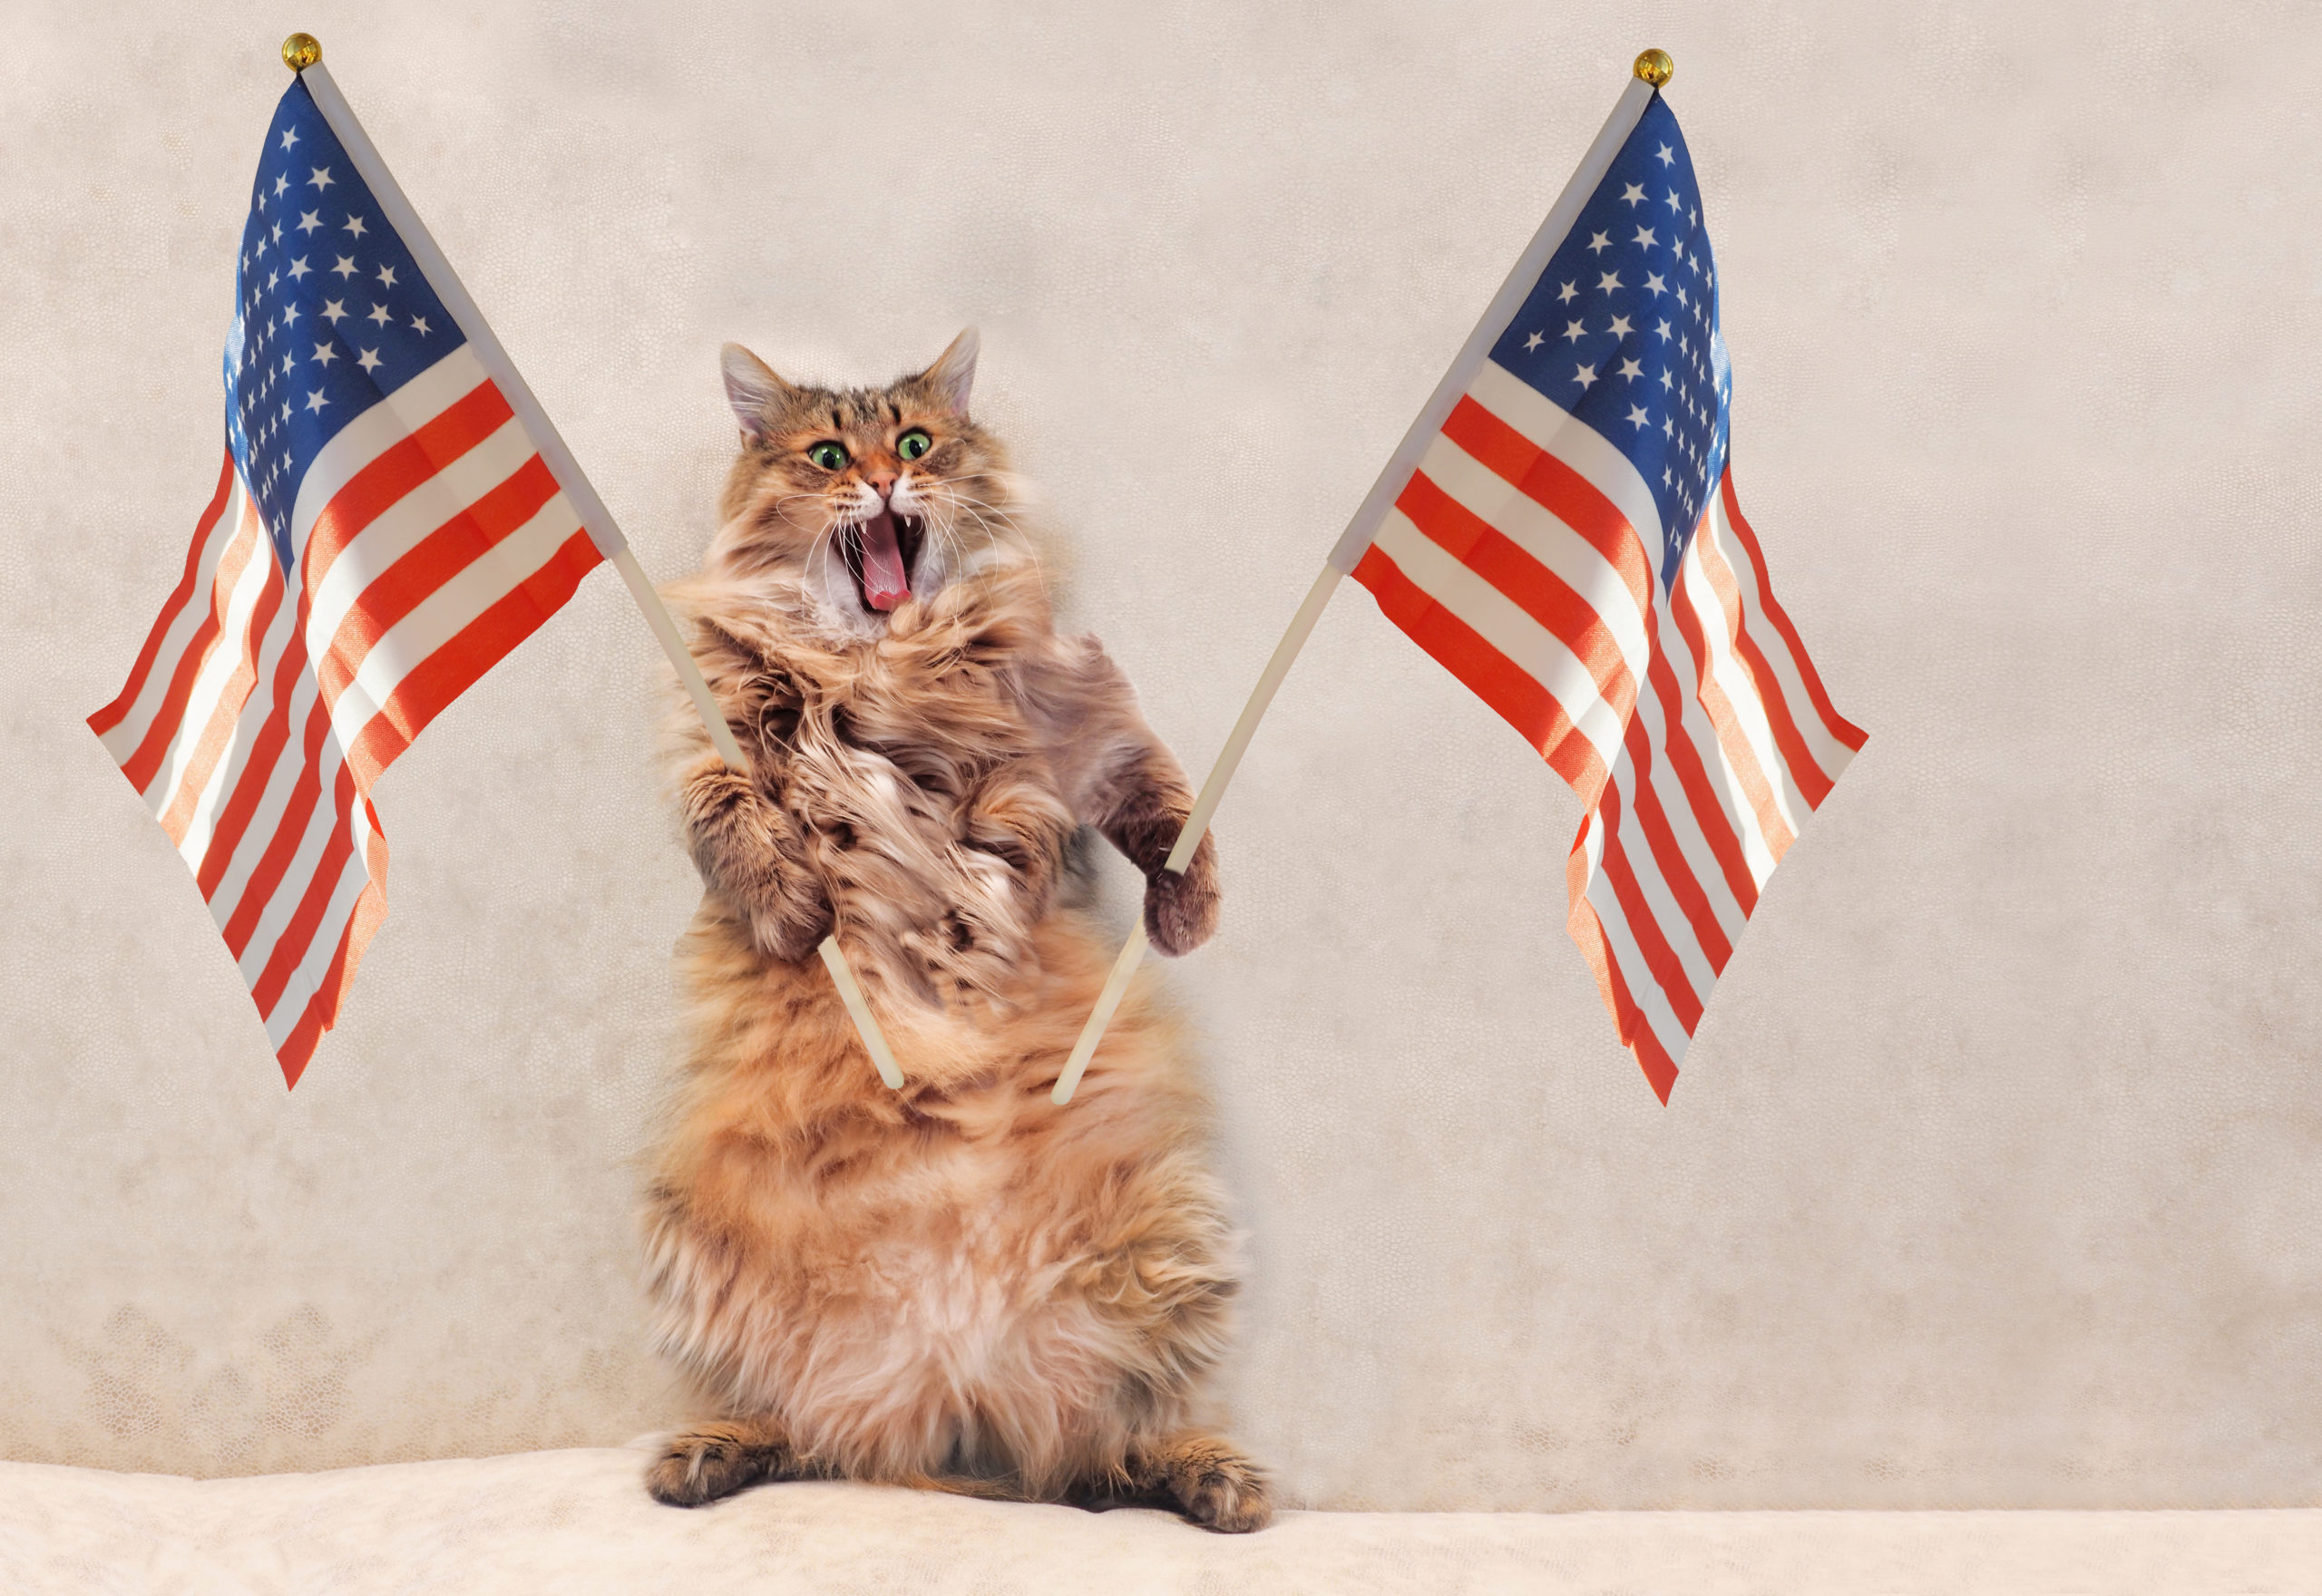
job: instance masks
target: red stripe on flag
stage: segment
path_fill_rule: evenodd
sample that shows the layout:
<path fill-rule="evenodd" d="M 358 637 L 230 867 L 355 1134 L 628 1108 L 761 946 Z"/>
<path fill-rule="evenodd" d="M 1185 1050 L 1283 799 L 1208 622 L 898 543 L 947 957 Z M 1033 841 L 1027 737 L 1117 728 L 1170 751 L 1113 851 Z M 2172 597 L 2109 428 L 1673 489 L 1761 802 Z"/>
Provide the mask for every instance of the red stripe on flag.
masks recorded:
<path fill-rule="evenodd" d="M 1758 890 L 1732 818 L 1711 780 L 1697 746 L 1683 729 L 1687 704 L 1665 651 L 1655 643 L 1647 674 L 1663 721 L 1663 751 L 1685 795 L 1691 811 L 1721 870 L 1728 888 L 1745 919 L 1754 910 Z"/>
<path fill-rule="evenodd" d="M 278 938 L 253 995 L 262 1013 L 270 1013 L 289 978 L 305 960 L 352 851 L 349 822 L 353 799 L 370 786 L 435 715 L 548 619 L 571 596 L 580 581 L 602 558 L 584 529 L 574 533 L 549 560 L 407 673 L 347 751 L 331 800 L 331 832 L 307 892 Z M 287 822 L 262 868 L 271 867 L 288 831 Z M 298 835 L 310 825 L 314 802 L 307 801 Z M 234 944 L 239 958 L 249 934 L 245 929 L 242 942 Z M 291 807 L 299 811 L 304 783 Z M 283 865 L 298 845 L 293 836 Z M 281 866 L 269 871 L 278 881 Z"/>
<path fill-rule="evenodd" d="M 191 598 L 199 572 L 201 552 L 230 495 L 235 464 L 230 450 L 226 453 L 214 497 L 199 520 L 179 584 L 173 589 L 143 646 L 122 694 L 112 703 L 87 718 L 93 731 L 101 736 L 124 721 L 143 688 L 169 629 Z"/>
<path fill-rule="evenodd" d="M 288 1087 L 295 1087 L 319 1041 L 320 1035 L 335 1027 L 363 955 L 387 913 L 384 890 L 387 857 L 376 814 L 365 800 L 371 830 L 366 849 L 366 881 L 321 981 L 306 1004 L 298 1022 L 277 1054 Z"/>
<path fill-rule="evenodd" d="M 298 851 L 322 793 L 317 753 L 330 728 L 327 707 L 317 699 L 309 708 L 298 774 L 274 832 L 245 885 L 240 899 L 222 934 L 238 961 L 243 957 L 258 923 Z"/>
<path fill-rule="evenodd" d="M 1679 846 L 1652 776 L 1655 752 L 1641 717 L 1631 717 L 1624 733 L 1634 793 L 1630 808 L 1644 828 L 1649 848 L 1665 882 L 1692 929 L 1695 941 L 1714 973 L 1721 973 L 1731 956 L 1731 944 L 1687 859 Z"/>
<path fill-rule="evenodd" d="M 326 696 L 335 703 L 377 640 L 442 587 L 531 520 L 560 490 L 544 462 L 536 453 L 505 480 L 422 540 L 372 580 L 343 618 L 317 668 Z"/>
<path fill-rule="evenodd" d="M 1783 764 L 1810 809 L 1817 808 L 1831 788 L 1831 779 L 1821 770 L 1794 723 L 1781 688 L 1780 677 L 1767 659 L 1751 630 L 1737 577 L 1714 535 L 1711 537 L 1706 516 L 1698 543 L 1702 569 L 1728 617 L 1733 647 L 1755 689 Z"/>
<path fill-rule="evenodd" d="M 1740 510 L 1730 464 L 1722 476 L 1721 489 L 1729 521 L 1745 547 L 1756 573 L 1760 606 L 1787 645 L 1789 652 L 1815 709 L 1831 736 L 1853 751 L 1860 751 L 1868 734 L 1839 715 L 1792 623 L 1772 593 L 1766 560 L 1753 531 Z"/>
<path fill-rule="evenodd" d="M 1372 592 L 1383 613 L 1513 726 L 1581 796 L 1584 804 L 1593 803 L 1605 779 L 1605 770 L 1595 748 L 1577 731 L 1560 704 L 1538 683 L 1418 587 L 1375 545 L 1367 550 L 1352 575 Z"/>
<path fill-rule="evenodd" d="M 278 1063 L 286 1082 L 286 1089 L 295 1088 L 317 1047 L 324 1027 L 319 1006 L 310 1003 L 300 1020 L 278 1051 Z"/>
<path fill-rule="evenodd" d="M 199 674 L 217 645 L 232 589 L 258 547 L 262 536 L 254 512 L 247 515 L 221 555 L 212 577 L 210 607 L 180 658 L 158 710 L 137 750 L 121 765 L 131 784 L 141 793 L 152 779 L 181 727 L 181 718 Z"/>
<path fill-rule="evenodd" d="M 1680 1070 L 1650 1027 L 1642 1029 L 1628 1043 L 1633 1055 L 1659 1101 L 1666 1107 Z"/>
<path fill-rule="evenodd" d="M 574 534 L 551 559 L 413 669 L 346 749 L 341 773 L 365 793 L 435 715 L 559 608 L 601 556 L 584 530 Z M 225 931 L 227 943 L 239 959 L 324 798 L 315 767 L 331 723 L 319 698 L 309 714 L 301 773 L 267 851 L 253 871 Z M 316 928 L 304 904 L 278 940 L 261 983 L 271 980 L 274 994 L 304 957 Z M 345 825 L 353 787 L 343 782 L 332 796 L 333 829 L 320 880 L 336 881 L 335 870 L 347 856 Z M 271 994 L 259 1003 L 262 1011 L 270 1007 Z"/>
<path fill-rule="evenodd" d="M 353 850 L 347 822 L 356 784 L 354 772 L 342 764 L 334 784 L 330 832 L 295 910 L 282 929 L 259 980 L 252 985 L 252 997 L 262 1015 L 270 1017 L 289 978 L 305 958 L 330 901 L 338 888 Z"/>
<path fill-rule="evenodd" d="M 585 530 L 575 532 L 547 562 L 407 673 L 357 737 L 346 755 L 367 788 L 443 709 L 549 618 L 572 594 L 581 579 L 603 558 Z"/>
<path fill-rule="evenodd" d="M 213 901 L 259 805 L 289 739 L 290 706 L 298 684 L 307 669 L 301 624 L 306 617 L 303 598 L 293 618 L 277 668 L 268 711 L 218 819 L 196 876 L 205 900 Z"/>
<path fill-rule="evenodd" d="M 496 387 L 487 379 L 415 432 L 388 447 L 353 475 L 318 513 L 300 560 L 304 592 L 315 592 L 337 556 L 364 530 L 394 505 L 497 431 L 513 414 Z"/>
<path fill-rule="evenodd" d="M 268 631 L 278 613 L 286 589 L 269 549 L 265 555 L 269 569 L 268 579 L 252 612 L 237 664 L 185 766 L 174 795 L 160 821 L 173 844 L 182 844 L 194 807 L 227 748 L 230 746 L 243 708 L 258 678 L 258 657 Z"/>
<path fill-rule="evenodd" d="M 323 987 L 311 998 L 300 1018 L 278 1052 L 278 1062 L 286 1080 L 286 1089 L 294 1088 L 310 1060 L 323 1031 L 329 1027 L 322 1000 L 326 993 L 337 994 L 344 989 L 342 977 L 357 924 L 351 918 L 341 938 Z"/>
<path fill-rule="evenodd" d="M 1599 692 L 1618 716 L 1628 718 L 1637 692 L 1622 651 L 1596 608 L 1517 543 L 1458 502 L 1421 472 L 1414 474 L 1396 504 L 1420 531 L 1511 600 L 1563 643 L 1587 669 Z"/>
<path fill-rule="evenodd" d="M 1702 1007 L 1636 880 L 1621 831 L 1621 806 L 1618 786 L 1608 783 L 1595 809 L 1605 837 L 1599 863 L 1613 889 L 1634 942 L 1688 1037 L 1699 1025 Z"/>
<path fill-rule="evenodd" d="M 1666 1105 L 1679 1070 L 1638 1009 L 1617 968 L 1596 911 L 1586 897 L 1587 867 L 1585 842 L 1589 822 L 1585 820 L 1567 859 L 1567 882 L 1570 903 L 1567 929 L 1596 980 L 1604 1002 L 1614 1017 L 1621 1040 L 1631 1048 L 1658 1099 Z"/>
<path fill-rule="evenodd" d="M 1725 756 L 1751 806 L 1761 837 L 1777 863 L 1793 839 L 1775 801 L 1771 783 L 1741 725 L 1730 699 L 1713 676 L 1713 660 L 1692 597 L 1692 574 L 1695 562 L 1690 559 L 1681 562 L 1670 608 L 1696 663 L 1695 697 L 1711 723 Z"/>
<path fill-rule="evenodd" d="M 1615 504 L 1564 461 L 1546 452 L 1471 397 L 1463 397 L 1447 421 L 1442 433 L 1475 459 L 1561 520 L 1599 552 L 1623 578 L 1640 612 L 1649 612 L 1655 584 L 1639 535 Z"/>

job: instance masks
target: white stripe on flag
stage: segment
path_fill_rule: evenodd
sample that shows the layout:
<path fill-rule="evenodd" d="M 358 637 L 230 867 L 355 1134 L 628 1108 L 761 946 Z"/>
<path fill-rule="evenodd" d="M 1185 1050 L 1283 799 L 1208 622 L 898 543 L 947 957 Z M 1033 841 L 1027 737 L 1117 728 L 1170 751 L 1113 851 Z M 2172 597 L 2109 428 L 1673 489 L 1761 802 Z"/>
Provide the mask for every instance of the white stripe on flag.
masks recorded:
<path fill-rule="evenodd" d="M 1602 926 L 1612 963 L 1639 1015 L 1673 1062 L 1681 1064 L 1689 1037 L 1649 968 L 1603 866 L 1604 826 L 1592 815 L 1587 829 L 1586 853 L 1589 875 L 1585 895 Z"/>
<path fill-rule="evenodd" d="M 226 503 L 204 541 L 196 563 L 194 580 L 189 598 L 169 628 L 134 704 L 122 720 L 100 738 L 117 764 L 128 763 L 151 729 L 170 685 L 199 629 L 210 614 L 216 572 L 223 553 L 241 530 L 248 501 L 237 472 Z"/>
<path fill-rule="evenodd" d="M 1598 616 L 1619 647 L 1631 676 L 1642 685 L 1650 658 L 1644 615 L 1624 579 L 1596 548 L 1550 511 L 1468 453 L 1448 437 L 1439 434 L 1423 456 L 1420 470 L 1429 480 L 1468 511 L 1502 533 L 1566 585 Z"/>
<path fill-rule="evenodd" d="M 274 685 L 283 652 L 294 633 L 297 622 L 296 603 L 287 596 L 277 606 L 267 632 L 259 643 L 253 686 L 234 723 L 231 738 L 190 816 L 180 852 L 198 878 L 206 858 L 220 811 L 239 783 L 273 701 Z M 270 581 L 282 582 L 270 548 L 265 551 L 265 567 Z"/>
<path fill-rule="evenodd" d="M 1656 576 L 1662 568 L 1665 537 L 1655 497 L 1633 463 L 1615 446 L 1589 426 L 1504 369 L 1488 360 L 1468 390 L 1477 402 L 1539 448 L 1563 462 L 1595 488 L 1621 512 L 1637 535 L 1650 571 Z"/>
<path fill-rule="evenodd" d="M 1607 783 L 1620 794 L 1621 809 L 1618 830 L 1607 842 L 1616 842 L 1650 913 L 1678 959 L 1686 980 L 1697 998 L 1704 998 L 1717 978 L 1662 869 L 1634 800 L 1642 782 L 1624 749 L 1613 781 Z M 1649 969 L 1641 972 L 1642 979 L 1654 979 Z"/>
<path fill-rule="evenodd" d="M 337 554 L 314 590 L 307 635 L 310 657 L 317 660 L 326 657 L 348 614 L 369 585 L 421 541 L 468 509 L 532 460 L 537 451 L 519 422 L 513 418 L 401 498 L 370 522 Z"/>
<path fill-rule="evenodd" d="M 302 568 L 306 545 L 317 519 L 342 488 L 375 459 L 443 413 L 487 379 L 471 345 L 463 345 L 351 421 L 317 453 L 301 481 L 291 515 L 290 536 L 294 569 Z"/>
<path fill-rule="evenodd" d="M 354 800 L 346 828 L 354 842 L 354 850 L 343 866 L 311 940 L 271 1009 L 264 1017 L 269 1041 L 278 1049 L 300 1020 L 310 999 L 321 985 L 364 889 L 369 884 L 366 843 L 370 834 L 360 794 Z"/>
<path fill-rule="evenodd" d="M 1756 670 L 1739 650 L 1737 636 L 1748 624 L 1747 598 L 1736 591 L 1732 610 L 1718 583 L 1711 579 L 1710 560 L 1724 561 L 1724 575 L 1730 579 L 1732 569 L 1726 555 L 1735 540 L 1729 530 L 1721 540 L 1718 523 L 1705 516 L 1692 550 L 1703 602 L 1713 604 L 1722 616 L 1724 628 L 1718 640 L 1728 672 L 1720 677 L 1730 696 L 1739 688 L 1735 715 L 1769 781 L 1781 815 L 1793 840 L 1813 812 L 1775 735 L 1766 695 L 1779 690 L 1777 683 L 1760 684 Z M 1757 630 L 1771 633 L 1771 625 L 1761 621 Z"/>
<path fill-rule="evenodd" d="M 435 590 L 377 639 L 332 706 L 333 723 L 346 746 L 356 746 L 366 725 L 381 712 L 404 677 L 541 568 L 580 527 L 579 517 L 562 493 L 557 493 L 531 519 Z"/>
<path fill-rule="evenodd" d="M 1708 658 L 1708 682 L 1697 690 L 1705 694 L 1713 686 L 1728 703 L 1745 750 L 1772 785 L 1777 810 L 1783 809 L 1783 790 L 1789 784 L 1771 769 L 1772 745 L 1762 711 L 1748 690 L 1748 679 L 1732 657 L 1723 610 L 1700 565 L 1700 549 L 1692 546 L 1681 564 L 1677 589 L 1670 602 L 1687 606 L 1701 631 Z M 1722 736 L 1712 736 L 1718 754 L 1717 775 L 1728 811 L 1733 815 L 1753 879 L 1761 888 L 1777 864 L 1781 838 L 1769 834 Z M 1782 814 L 1794 836 L 1796 810 Z"/>
<path fill-rule="evenodd" d="M 304 756 L 304 738 L 317 689 L 311 668 L 298 671 L 292 684 L 286 722 L 288 735 L 266 774 L 264 790 L 211 900 L 212 915 L 222 932 L 238 910 L 256 869 L 275 839 L 302 774 L 312 768 L 324 777 L 334 779 L 343 762 L 334 736 L 327 733 L 312 765 Z M 244 714 L 260 713 L 259 696 L 254 695 Z M 273 709 L 270 691 L 265 709 Z"/>
<path fill-rule="evenodd" d="M 1589 671 L 1566 644 L 1498 589 L 1424 535 L 1400 509 L 1391 509 L 1383 520 L 1374 545 L 1416 585 L 1552 696 L 1606 765 L 1617 755 L 1623 729 L 1618 713 L 1601 696 Z"/>
<path fill-rule="evenodd" d="M 1778 692 L 1818 768 L 1826 779 L 1834 782 L 1853 756 L 1853 751 L 1832 735 L 1817 707 L 1786 638 L 1763 611 L 1761 597 L 1762 574 L 1752 561 L 1748 546 L 1732 526 L 1722 491 L 1712 497 L 1712 523 L 1718 530 L 1718 547 L 1735 574 L 1750 632 L 1777 679 L 1766 686 Z"/>
<path fill-rule="evenodd" d="M 179 719 L 178 729 L 144 793 L 157 819 L 166 813 L 244 655 L 254 610 L 274 569 L 272 553 L 254 514 L 249 515 L 220 566 L 220 581 L 231 583 L 217 634 L 197 672 Z"/>
<path fill-rule="evenodd" d="M 1726 831 L 1734 824 L 1722 803 L 1707 818 L 1698 813 L 1693 795 L 1687 792 L 1671 754 L 1680 738 L 1692 750 L 1715 791 L 1722 760 L 1712 730 L 1690 689 L 1690 657 L 1676 626 L 1664 609 L 1655 617 L 1669 668 L 1678 686 L 1678 722 L 1673 728 L 1657 691 L 1640 692 L 1637 711 L 1654 757 L 1651 785 L 1669 821 L 1671 832 L 1731 945 L 1738 939 L 1748 917 L 1733 891 L 1708 839 L 1708 827 L 1722 822 Z"/>

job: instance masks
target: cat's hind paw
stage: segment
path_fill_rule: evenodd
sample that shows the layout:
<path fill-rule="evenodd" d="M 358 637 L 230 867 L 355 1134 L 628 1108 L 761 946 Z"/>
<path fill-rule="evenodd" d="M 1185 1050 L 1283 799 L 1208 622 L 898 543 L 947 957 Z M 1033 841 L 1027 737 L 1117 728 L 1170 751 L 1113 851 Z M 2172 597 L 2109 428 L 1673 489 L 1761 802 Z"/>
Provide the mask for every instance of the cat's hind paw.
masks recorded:
<path fill-rule="evenodd" d="M 787 1444 L 767 1426 L 746 1420 L 704 1425 L 673 1436 L 645 1473 L 648 1493 L 666 1504 L 693 1508 L 766 1481 L 796 1477 L 799 1472 Z"/>
<path fill-rule="evenodd" d="M 1256 1465 L 1223 1440 L 1210 1435 L 1190 1435 L 1170 1437 L 1149 1461 L 1148 1466 L 1159 1475 L 1159 1484 L 1186 1519 L 1201 1527 L 1224 1533 L 1246 1533 L 1263 1528 L 1272 1522 L 1273 1507 L 1266 1478 Z"/>

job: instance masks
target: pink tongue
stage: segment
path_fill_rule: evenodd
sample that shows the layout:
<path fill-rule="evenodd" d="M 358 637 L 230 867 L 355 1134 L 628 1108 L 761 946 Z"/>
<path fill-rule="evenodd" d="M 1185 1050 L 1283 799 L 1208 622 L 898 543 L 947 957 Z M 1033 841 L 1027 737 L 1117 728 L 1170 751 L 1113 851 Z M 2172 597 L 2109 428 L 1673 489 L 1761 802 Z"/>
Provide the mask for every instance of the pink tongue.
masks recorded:
<path fill-rule="evenodd" d="M 910 595 L 893 515 L 884 511 L 863 526 L 862 535 L 863 585 L 867 601 L 874 608 L 888 612 Z"/>

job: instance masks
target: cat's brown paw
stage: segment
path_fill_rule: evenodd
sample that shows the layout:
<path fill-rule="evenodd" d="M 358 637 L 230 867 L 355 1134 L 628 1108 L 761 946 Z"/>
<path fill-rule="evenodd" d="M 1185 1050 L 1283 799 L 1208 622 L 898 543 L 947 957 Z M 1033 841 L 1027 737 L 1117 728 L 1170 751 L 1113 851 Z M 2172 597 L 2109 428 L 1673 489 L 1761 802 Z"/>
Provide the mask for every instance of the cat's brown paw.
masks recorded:
<path fill-rule="evenodd" d="M 769 1427 L 746 1421 L 705 1425 L 674 1436 L 646 1472 L 648 1492 L 664 1504 L 695 1507 L 764 1482 L 796 1476 L 795 1464 L 785 1443 Z"/>
<path fill-rule="evenodd" d="M 1159 1474 L 1161 1484 L 1190 1523 L 1218 1533 L 1245 1534 L 1270 1524 L 1273 1513 L 1267 1484 L 1263 1473 L 1228 1443 L 1210 1435 L 1188 1435 L 1173 1437 L 1156 1453 L 1149 1465 Z"/>
<path fill-rule="evenodd" d="M 784 962 L 796 963 L 810 954 L 830 929 L 833 912 L 796 821 L 749 776 L 716 763 L 694 775 L 684 793 L 688 842 L 705 883 L 747 924 L 753 941 L 763 953 Z"/>
<path fill-rule="evenodd" d="M 1215 930 L 1221 904 L 1212 841 L 1205 836 L 1182 875 L 1165 870 L 1157 871 L 1148 882 L 1144 907 L 1145 928 L 1151 945 L 1165 955 L 1176 958 L 1204 944 Z"/>

